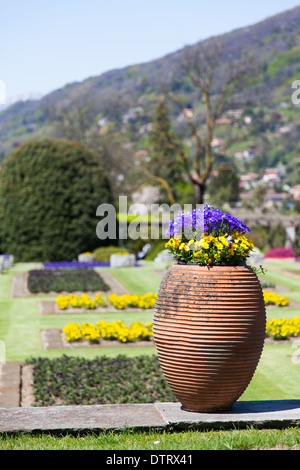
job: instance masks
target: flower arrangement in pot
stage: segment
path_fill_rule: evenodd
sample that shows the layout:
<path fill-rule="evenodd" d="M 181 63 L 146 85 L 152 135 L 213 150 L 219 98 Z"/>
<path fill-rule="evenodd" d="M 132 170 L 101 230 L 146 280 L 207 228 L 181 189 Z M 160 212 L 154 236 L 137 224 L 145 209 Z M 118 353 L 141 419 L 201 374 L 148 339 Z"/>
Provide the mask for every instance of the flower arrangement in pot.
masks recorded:
<path fill-rule="evenodd" d="M 187 263 L 196 263 L 204 265 L 229 264 L 235 264 L 238 262 L 244 262 L 254 247 L 252 241 L 248 239 L 244 234 L 251 230 L 240 220 L 228 213 L 224 213 L 208 205 L 202 209 L 178 214 L 170 224 L 168 232 L 170 238 L 165 246 L 172 253 L 174 258 L 180 262 Z"/>
<path fill-rule="evenodd" d="M 250 230 L 242 221 L 207 204 L 199 209 L 178 214 L 169 224 L 167 247 L 173 255 L 174 261 L 161 283 L 156 302 L 153 325 L 154 338 L 161 366 L 170 387 L 184 410 L 198 412 L 217 412 L 231 409 L 250 383 L 259 361 L 262 351 L 265 337 L 266 319 L 265 307 L 262 289 L 256 273 L 245 263 L 253 248 L 253 242 L 245 236 Z"/>

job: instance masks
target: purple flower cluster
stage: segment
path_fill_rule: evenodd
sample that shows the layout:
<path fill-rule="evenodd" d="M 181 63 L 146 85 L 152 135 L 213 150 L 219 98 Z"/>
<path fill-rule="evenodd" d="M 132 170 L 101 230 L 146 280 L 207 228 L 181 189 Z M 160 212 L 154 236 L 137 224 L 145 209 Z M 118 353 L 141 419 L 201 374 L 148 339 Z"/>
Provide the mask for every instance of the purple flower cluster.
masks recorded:
<path fill-rule="evenodd" d="M 167 234 L 168 237 L 181 237 L 183 236 L 187 239 L 191 239 L 196 235 L 200 236 L 204 233 L 207 233 L 216 236 L 224 235 L 226 233 L 228 234 L 235 231 L 240 233 L 251 232 L 251 230 L 247 227 L 243 221 L 233 216 L 229 213 L 225 213 L 217 209 L 210 205 L 206 205 L 203 209 L 195 209 L 177 214 L 174 219 L 170 222 Z"/>
<path fill-rule="evenodd" d="M 111 263 L 107 262 L 87 262 L 67 261 L 59 261 L 55 262 L 45 262 L 43 266 L 47 269 L 72 269 L 70 268 L 79 269 L 89 268 L 102 267 L 109 267 Z"/>

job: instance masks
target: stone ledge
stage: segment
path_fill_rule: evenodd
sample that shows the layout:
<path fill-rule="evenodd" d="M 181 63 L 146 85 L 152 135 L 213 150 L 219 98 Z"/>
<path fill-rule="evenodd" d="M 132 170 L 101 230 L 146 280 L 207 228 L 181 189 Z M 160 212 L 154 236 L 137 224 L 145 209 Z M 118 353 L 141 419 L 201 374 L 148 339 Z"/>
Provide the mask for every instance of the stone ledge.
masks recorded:
<path fill-rule="evenodd" d="M 130 428 L 141 429 L 148 429 L 152 428 L 159 429 L 165 428 L 168 424 L 160 413 L 153 404 L 123 404 L 121 405 L 94 405 L 43 407 L 0 409 L 0 432 L 12 432 L 61 431 L 76 432 L 90 430 L 94 431 L 111 430 L 122 430 Z"/>
<path fill-rule="evenodd" d="M 179 403 L 134 404 L 104 405 L 62 406 L 0 409 L 0 432 L 34 432 L 38 431 L 67 432 L 104 431 L 108 430 L 143 429 L 171 429 L 175 430 L 190 429 L 227 429 L 246 428 L 250 426 L 261 428 L 283 428 L 300 425 L 300 400 L 274 400 L 276 401 L 237 402 L 230 412 L 216 413 L 193 413 L 182 410 Z"/>
<path fill-rule="evenodd" d="M 18 362 L 9 362 L 0 364 L 0 406 L 4 406 L 8 408 L 11 408 L 20 406 L 20 394 L 21 372 L 21 367 L 22 363 Z"/>
<path fill-rule="evenodd" d="M 172 427 L 179 428 L 217 429 L 226 428 L 244 428 L 250 426 L 261 428 L 283 427 L 296 426 L 300 424 L 300 400 L 273 400 L 269 401 L 237 401 L 234 405 L 231 411 L 216 413 L 198 413 L 183 411 L 180 403 L 156 403 L 157 408 Z"/>

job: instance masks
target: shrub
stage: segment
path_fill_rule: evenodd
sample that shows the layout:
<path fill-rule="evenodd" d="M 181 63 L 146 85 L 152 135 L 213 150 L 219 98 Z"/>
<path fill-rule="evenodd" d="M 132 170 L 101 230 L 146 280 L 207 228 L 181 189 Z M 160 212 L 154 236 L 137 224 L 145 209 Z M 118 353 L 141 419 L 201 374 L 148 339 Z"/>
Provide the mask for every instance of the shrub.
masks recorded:
<path fill-rule="evenodd" d="M 95 259 L 96 262 L 109 262 L 110 260 L 110 256 L 114 254 L 121 253 L 127 253 L 127 250 L 123 247 L 110 246 L 106 247 L 100 247 L 95 250 L 93 252 Z"/>
<path fill-rule="evenodd" d="M 26 142 L 20 146 L 9 156 L 5 160 L 0 171 L 0 248 L 2 252 L 8 252 L 14 255 L 17 261 L 50 261 L 71 260 L 77 257 L 79 253 L 95 249 L 99 243 L 96 233 L 96 226 L 99 221 L 96 216 L 96 208 L 103 203 L 113 203 L 109 181 L 96 155 L 81 145 L 63 140 L 43 139 L 34 139 Z"/>
<path fill-rule="evenodd" d="M 265 258 L 285 258 L 294 257 L 294 250 L 291 248 L 277 247 L 270 250 L 265 254 Z"/>

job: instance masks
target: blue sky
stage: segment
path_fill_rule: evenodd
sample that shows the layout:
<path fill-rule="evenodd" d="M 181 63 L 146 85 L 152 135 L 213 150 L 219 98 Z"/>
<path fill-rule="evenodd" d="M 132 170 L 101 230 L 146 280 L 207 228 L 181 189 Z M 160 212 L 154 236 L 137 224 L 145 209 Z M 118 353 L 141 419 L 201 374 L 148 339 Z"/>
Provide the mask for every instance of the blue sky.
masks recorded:
<path fill-rule="evenodd" d="M 256 23 L 268 17 L 299 5 L 296 0 L 253 0 L 245 3 L 237 0 L 152 0 L 147 3 L 135 0 L 2 0 L 0 12 L 1 16 L 0 35 L 0 79 L 6 83 L 6 96 L 10 97 L 28 92 L 46 94 L 71 82 L 83 80 L 110 70 L 149 61 L 160 57 L 203 39 Z"/>

